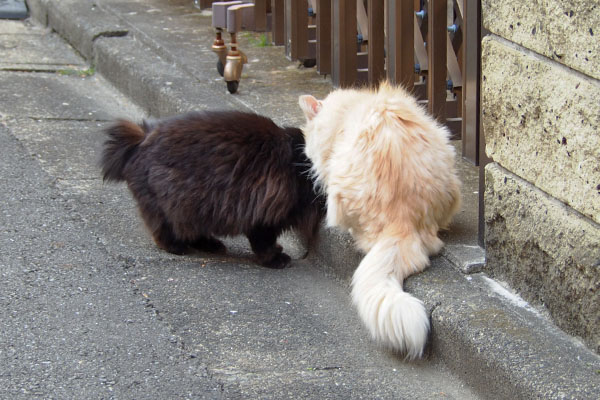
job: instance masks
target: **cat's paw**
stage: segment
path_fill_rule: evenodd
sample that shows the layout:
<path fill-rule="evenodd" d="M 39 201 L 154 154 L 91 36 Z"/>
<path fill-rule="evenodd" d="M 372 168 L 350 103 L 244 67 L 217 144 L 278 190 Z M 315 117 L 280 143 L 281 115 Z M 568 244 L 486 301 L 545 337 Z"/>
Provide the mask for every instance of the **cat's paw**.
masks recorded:
<path fill-rule="evenodd" d="M 213 237 L 206 238 L 201 238 L 188 244 L 195 249 L 208 252 L 222 254 L 226 253 L 226 247 L 223 242 Z"/>
<path fill-rule="evenodd" d="M 276 254 L 275 254 L 273 258 L 271 260 L 263 262 L 262 265 L 268 268 L 277 269 L 282 269 L 287 267 L 291 261 L 291 257 L 286 254 L 287 253 L 280 252 Z"/>
<path fill-rule="evenodd" d="M 187 245 L 183 243 L 175 242 L 177 243 L 171 243 L 168 245 L 164 245 L 158 244 L 161 248 L 169 253 L 177 255 L 184 255 L 188 253 L 189 253 L 189 249 Z"/>

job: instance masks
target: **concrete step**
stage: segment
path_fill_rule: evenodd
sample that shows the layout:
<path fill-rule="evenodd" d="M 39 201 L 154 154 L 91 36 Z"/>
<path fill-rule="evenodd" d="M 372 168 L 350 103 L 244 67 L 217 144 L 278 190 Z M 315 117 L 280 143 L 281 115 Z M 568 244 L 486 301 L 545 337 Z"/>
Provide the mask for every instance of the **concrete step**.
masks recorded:
<path fill-rule="evenodd" d="M 544 316 L 523 303 L 483 274 L 466 275 L 458 270 L 460 266 L 468 264 L 474 245 L 465 242 L 448 245 L 434 262 L 434 267 L 406 281 L 406 289 L 425 301 L 431 312 L 432 336 L 429 358 L 441 361 L 486 398 L 597 398 L 600 381 L 600 358 L 576 340 L 558 329 Z M 194 21 L 194 37 L 185 37 L 189 42 L 206 43 L 206 50 L 197 45 L 197 53 L 191 53 L 181 38 L 174 44 L 174 36 L 164 29 L 181 30 L 186 20 L 186 10 L 165 7 L 173 22 L 157 26 L 150 14 L 125 14 L 122 9 L 124 2 L 96 1 L 95 9 L 57 0 L 31 0 L 36 18 L 47 22 L 65 38 L 88 37 L 90 42 L 77 44 L 77 40 L 71 39 L 78 50 L 92 48 L 88 58 L 107 79 L 154 115 L 161 116 L 197 108 L 197 88 L 193 90 L 191 83 L 214 95 L 220 106 L 251 110 L 276 118 L 279 123 L 302 124 L 302 117 L 296 105 L 298 94 L 305 90 L 321 97 L 330 89 L 314 71 L 272 69 L 283 56 L 281 49 L 261 49 L 254 54 L 261 60 L 247 69 L 246 90 L 235 96 L 226 95 L 220 82 L 215 81 L 214 58 L 209 52 L 212 31 L 201 27 L 201 17 Z M 353 249 L 351 238 L 334 230 L 324 229 L 314 259 L 345 285 L 362 256 Z M 104 22 L 117 20 L 117 24 L 112 29 L 127 27 L 128 37 L 114 38 L 88 34 L 90 30 L 98 30 Z M 146 6 L 136 2 L 137 7 L 153 7 L 152 0 Z M 484 254 L 479 249 L 477 259 Z"/>

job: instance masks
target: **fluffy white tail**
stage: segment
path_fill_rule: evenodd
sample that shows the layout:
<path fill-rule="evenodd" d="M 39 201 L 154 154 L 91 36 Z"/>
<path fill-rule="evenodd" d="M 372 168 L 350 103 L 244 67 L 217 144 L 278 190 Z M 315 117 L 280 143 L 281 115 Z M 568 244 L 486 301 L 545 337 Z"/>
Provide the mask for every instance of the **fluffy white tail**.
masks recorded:
<path fill-rule="evenodd" d="M 374 339 L 384 345 L 406 354 L 407 358 L 412 359 L 420 357 L 426 344 L 429 327 L 429 319 L 422 301 L 403 291 L 402 283 L 404 278 L 425 268 L 429 262 L 427 253 L 418 237 L 411 237 L 402 239 L 386 239 L 379 242 L 369 251 L 354 273 L 352 281 L 352 298 L 360 316 Z"/>

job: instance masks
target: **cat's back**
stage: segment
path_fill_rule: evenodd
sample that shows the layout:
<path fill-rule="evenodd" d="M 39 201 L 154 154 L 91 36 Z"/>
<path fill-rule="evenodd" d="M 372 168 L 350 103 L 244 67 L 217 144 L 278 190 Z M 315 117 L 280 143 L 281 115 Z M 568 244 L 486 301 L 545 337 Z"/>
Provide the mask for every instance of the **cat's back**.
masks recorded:
<path fill-rule="evenodd" d="M 390 157 L 399 162 L 413 155 L 420 155 L 429 154 L 433 157 L 439 157 L 443 154 L 454 157 L 454 149 L 449 140 L 450 134 L 448 130 L 440 124 L 417 102 L 415 97 L 403 88 L 384 83 L 377 91 L 366 89 L 350 92 L 354 95 L 346 98 L 346 109 L 342 132 L 343 140 L 337 146 L 347 151 L 370 153 L 376 154 L 380 157 Z"/>
<path fill-rule="evenodd" d="M 148 186 L 156 192 L 164 192 L 168 187 L 172 193 L 215 191 L 226 195 L 237 191 L 236 186 L 254 187 L 263 180 L 272 181 L 291 181 L 293 173 L 289 167 L 293 160 L 292 140 L 285 130 L 279 127 L 270 119 L 256 114 L 233 111 L 205 111 L 189 113 L 143 124 L 146 136 L 127 167 L 128 181 Z"/>
<path fill-rule="evenodd" d="M 166 146 L 187 146 L 195 144 L 217 145 L 222 144 L 237 145 L 242 146 L 246 143 L 262 141 L 282 140 L 286 138 L 285 132 L 270 119 L 256 114 L 237 111 L 204 111 L 202 112 L 192 112 L 178 116 L 165 119 L 149 124 L 145 145 Z"/>
<path fill-rule="evenodd" d="M 265 158 L 271 154 L 275 157 L 290 156 L 290 137 L 270 119 L 256 114 L 236 111 L 205 111 L 203 112 L 194 112 L 149 123 L 146 138 L 140 147 L 144 150 L 140 155 L 150 165 L 168 165 L 172 168 L 197 168 L 203 165 L 219 165 L 243 162 L 258 157 Z"/>

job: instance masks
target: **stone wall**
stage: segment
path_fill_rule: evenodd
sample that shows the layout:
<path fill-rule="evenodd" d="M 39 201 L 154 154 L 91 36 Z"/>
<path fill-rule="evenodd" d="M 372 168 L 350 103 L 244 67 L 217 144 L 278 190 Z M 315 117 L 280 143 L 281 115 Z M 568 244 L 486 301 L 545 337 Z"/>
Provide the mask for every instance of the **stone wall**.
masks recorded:
<path fill-rule="evenodd" d="M 482 0 L 482 24 L 490 33 L 482 40 L 482 126 L 486 144 L 486 154 L 494 160 L 486 168 L 486 184 L 485 201 L 487 269 L 490 274 L 507 281 L 531 302 L 546 306 L 557 324 L 568 332 L 580 337 L 595 351 L 600 352 L 600 6 L 596 0 L 549 0 L 529 2 Z"/>

